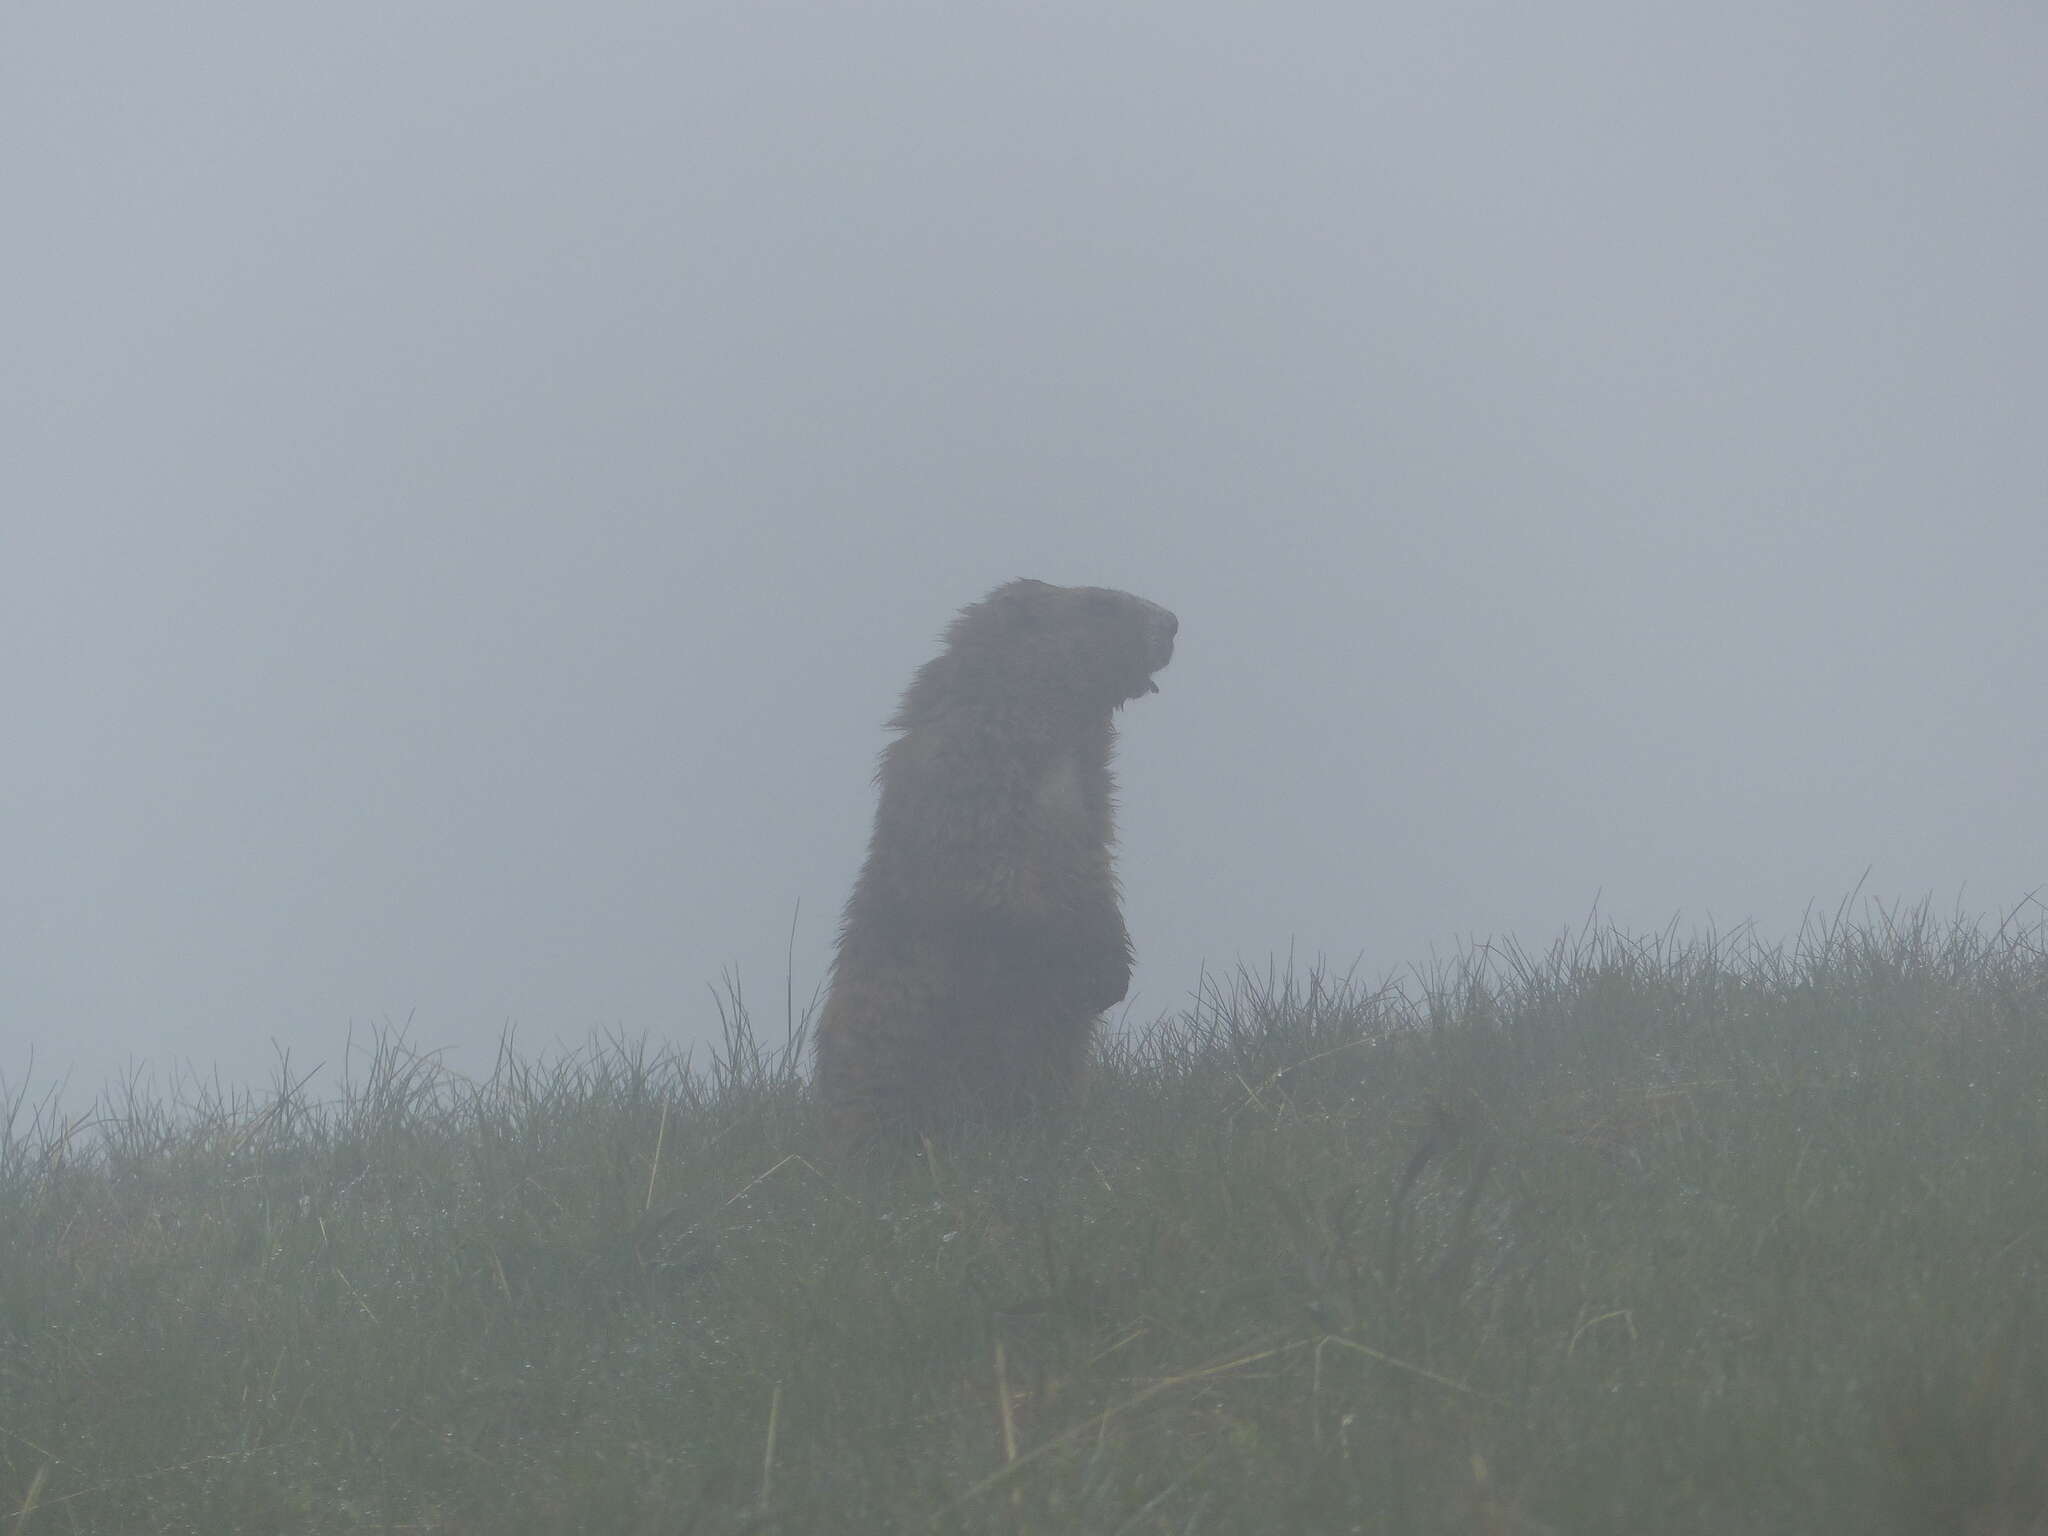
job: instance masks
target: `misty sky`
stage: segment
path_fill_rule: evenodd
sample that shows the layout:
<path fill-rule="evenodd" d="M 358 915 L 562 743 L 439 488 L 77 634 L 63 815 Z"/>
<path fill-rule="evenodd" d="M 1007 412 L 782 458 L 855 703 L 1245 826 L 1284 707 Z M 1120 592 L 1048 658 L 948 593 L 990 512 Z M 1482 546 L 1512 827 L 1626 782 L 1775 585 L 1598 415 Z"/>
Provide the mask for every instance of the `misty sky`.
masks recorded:
<path fill-rule="evenodd" d="M 1121 853 L 1138 1020 L 1179 1006 L 1201 973 L 1293 952 L 1376 978 L 1493 933 L 1540 945 L 1599 908 L 1625 927 L 1792 927 L 1851 891 L 1996 915 L 2048 882 L 2048 320 L 2048 12 L 2030 3 L 1232 5 L 481 3 L 12 7 L 0 30 L 5 340 L 0 359 L 0 1078 L 97 1086 L 135 1060 L 266 1076 L 274 1039 L 307 1067 L 384 1018 L 475 1067 L 508 1023 L 534 1048 L 599 1027 L 704 1042 L 713 985 L 731 967 L 779 1033 L 790 925 L 798 1003 L 817 986 L 868 829 L 882 720 L 954 609 L 1011 576 L 1124 587 L 1178 611 L 1177 659 L 1123 718 Z"/>

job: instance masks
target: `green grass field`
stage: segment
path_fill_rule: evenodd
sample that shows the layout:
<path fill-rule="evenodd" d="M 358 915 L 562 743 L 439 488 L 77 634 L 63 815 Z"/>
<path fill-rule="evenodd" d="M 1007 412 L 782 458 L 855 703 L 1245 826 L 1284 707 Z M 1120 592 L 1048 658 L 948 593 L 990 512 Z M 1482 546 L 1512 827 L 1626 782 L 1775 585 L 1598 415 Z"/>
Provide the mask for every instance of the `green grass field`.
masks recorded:
<path fill-rule="evenodd" d="M 787 1047 L 768 1048 L 733 999 L 721 1052 L 698 1065 L 617 1037 L 540 1063 L 505 1054 L 487 1082 L 456 1077 L 388 1032 L 357 1052 L 346 1093 L 318 1104 L 285 1071 L 271 1093 L 164 1105 L 135 1087 L 72 1125 L 24 1093 L 0 1153 L 0 1533 L 886 1532 L 1867 1533 L 2048 1533 L 2048 933 L 2034 908 L 2002 926 L 1885 911 L 1813 924 L 1793 943 L 1589 932 L 1544 954 L 1494 948 L 1379 990 L 1316 973 L 1211 980 L 1182 1014 L 1112 1041 L 1085 1099 L 1061 1121 L 863 1161 L 836 1152 Z"/>

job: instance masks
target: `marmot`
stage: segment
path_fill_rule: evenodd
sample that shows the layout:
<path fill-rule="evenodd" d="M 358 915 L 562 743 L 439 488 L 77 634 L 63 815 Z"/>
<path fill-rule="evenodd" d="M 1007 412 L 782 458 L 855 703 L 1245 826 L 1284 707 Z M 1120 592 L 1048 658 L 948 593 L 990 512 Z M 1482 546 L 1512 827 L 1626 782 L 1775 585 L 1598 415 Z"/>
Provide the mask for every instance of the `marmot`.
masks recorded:
<path fill-rule="evenodd" d="M 1009 582 L 960 612 L 947 631 L 945 649 L 917 672 L 888 727 L 903 734 L 884 751 L 877 776 L 879 803 L 866 860 L 847 904 L 816 1044 L 818 1089 L 844 1129 L 915 1134 L 956 1119 L 1005 1119 L 1059 1099 L 1079 1075 L 1099 1015 L 1125 997 L 1133 958 L 1111 861 L 1113 714 L 1127 701 L 1158 689 L 1151 676 L 1170 660 L 1178 619 L 1159 605 L 1111 589 L 1055 586 L 1029 579 Z"/>

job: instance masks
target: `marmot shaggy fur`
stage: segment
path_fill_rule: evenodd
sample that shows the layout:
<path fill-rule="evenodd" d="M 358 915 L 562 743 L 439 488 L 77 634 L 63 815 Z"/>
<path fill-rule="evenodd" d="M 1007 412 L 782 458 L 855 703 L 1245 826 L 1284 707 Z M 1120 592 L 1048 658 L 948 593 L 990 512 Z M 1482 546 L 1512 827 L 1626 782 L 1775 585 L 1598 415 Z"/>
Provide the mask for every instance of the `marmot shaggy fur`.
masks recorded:
<path fill-rule="evenodd" d="M 1119 591 L 1016 580 L 998 588 L 953 620 L 943 651 L 918 671 L 888 726 L 902 733 L 880 760 L 879 804 L 867 857 L 845 911 L 828 997 L 816 1030 L 817 1080 L 822 1097 L 848 1131 L 914 1134 L 957 1119 L 1004 1119 L 1056 1100 L 1076 1081 L 1099 1014 L 1125 997 L 1133 958 L 1111 861 L 1113 715 L 1126 701 L 1157 690 L 1151 676 L 1171 658 L 1178 619 L 1158 605 Z"/>

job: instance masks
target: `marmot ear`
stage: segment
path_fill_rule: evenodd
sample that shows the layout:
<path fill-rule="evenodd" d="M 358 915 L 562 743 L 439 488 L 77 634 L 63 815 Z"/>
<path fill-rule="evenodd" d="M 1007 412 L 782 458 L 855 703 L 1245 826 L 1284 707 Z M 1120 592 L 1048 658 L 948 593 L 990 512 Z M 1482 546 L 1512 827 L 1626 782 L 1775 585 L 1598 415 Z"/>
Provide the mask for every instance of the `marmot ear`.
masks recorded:
<path fill-rule="evenodd" d="M 1023 627 L 1037 628 L 1043 625 L 1046 615 L 1045 594 L 1052 590 L 1046 583 L 1021 577 L 999 588 L 990 597 L 1003 611 L 1007 621 Z"/>

